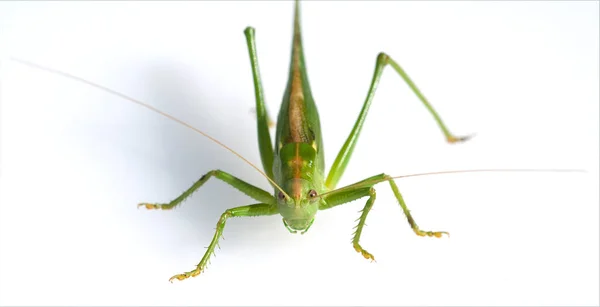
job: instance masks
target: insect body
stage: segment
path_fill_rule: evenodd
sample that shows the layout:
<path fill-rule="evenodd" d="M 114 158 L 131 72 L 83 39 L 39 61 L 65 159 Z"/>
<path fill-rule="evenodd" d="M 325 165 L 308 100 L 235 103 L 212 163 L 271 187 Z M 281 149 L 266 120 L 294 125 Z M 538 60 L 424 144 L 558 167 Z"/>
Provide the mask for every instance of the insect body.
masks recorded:
<path fill-rule="evenodd" d="M 367 201 L 358 220 L 352 242 L 354 249 L 367 259 L 374 260 L 374 256 L 361 246 L 360 238 L 368 214 L 374 203 L 376 196 L 374 185 L 384 181 L 388 182 L 413 231 L 420 236 L 441 237 L 446 231 L 421 231 L 412 217 L 396 185 L 389 175 L 379 174 L 342 188 L 336 188 L 338 182 L 342 176 L 354 149 L 384 68 L 389 64 L 410 87 L 433 116 L 449 143 L 464 141 L 469 137 L 455 137 L 448 130 L 437 113 L 404 71 L 394 60 L 384 53 L 380 53 L 377 57 L 374 75 L 364 104 L 356 122 L 347 139 L 337 156 L 327 176 L 325 174 L 323 142 L 317 108 L 312 96 L 303 53 L 298 1 L 296 0 L 290 69 L 288 82 L 277 120 L 276 135 L 274 145 L 269 134 L 269 117 L 266 111 L 259 71 L 255 39 L 255 30 L 249 26 L 245 31 L 254 81 L 259 148 L 265 175 L 275 190 L 272 194 L 220 170 L 213 170 L 204 175 L 187 190 L 168 204 L 142 203 L 138 205 L 150 209 L 171 209 L 179 205 L 211 177 L 216 177 L 254 199 L 259 203 L 228 209 L 221 215 L 213 238 L 205 254 L 194 270 L 173 276 L 170 280 L 181 280 L 198 275 L 203 271 L 223 232 L 227 220 L 231 217 L 281 215 L 285 226 L 292 233 L 308 231 L 315 219 L 316 213 L 320 210 L 326 210 L 367 196 Z M 214 139 L 212 140 L 233 151 Z"/>

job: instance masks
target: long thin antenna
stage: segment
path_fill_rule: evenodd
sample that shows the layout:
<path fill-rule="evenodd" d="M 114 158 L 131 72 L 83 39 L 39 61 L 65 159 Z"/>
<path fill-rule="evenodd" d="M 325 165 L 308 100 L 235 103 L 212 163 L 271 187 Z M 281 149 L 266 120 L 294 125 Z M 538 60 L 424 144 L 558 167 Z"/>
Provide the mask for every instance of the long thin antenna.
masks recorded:
<path fill-rule="evenodd" d="M 488 172 L 572 172 L 585 173 L 585 170 L 577 169 L 474 169 L 470 170 L 458 170 L 442 171 L 434 172 L 416 173 L 404 175 L 394 176 L 378 179 L 374 179 L 370 181 L 353 184 L 334 190 L 330 191 L 320 194 L 320 197 L 335 192 L 337 192 L 353 188 L 366 187 L 370 186 L 386 181 L 397 179 L 413 177 L 435 175 L 463 173 Z"/>
<path fill-rule="evenodd" d="M 412 177 L 432 175 L 450 174 L 459 173 L 489 172 L 576 172 L 585 173 L 585 170 L 577 169 L 475 169 L 471 170 L 457 170 L 445 171 L 433 172 L 419 173 L 404 175 L 394 176 L 389 179 L 396 179 Z"/>
<path fill-rule="evenodd" d="M 67 73 L 24 60 L 13 57 L 9 57 L 10 59 L 19 63 L 68 78 L 75 80 L 107 92 L 146 108 L 157 113 L 182 125 L 202 135 L 217 144 L 234 154 L 261 174 L 288 198 L 289 197 L 282 188 L 277 185 L 269 176 L 252 163 L 237 152 L 206 133 L 179 119 L 150 105 L 121 93 L 113 90 L 106 87 Z"/>

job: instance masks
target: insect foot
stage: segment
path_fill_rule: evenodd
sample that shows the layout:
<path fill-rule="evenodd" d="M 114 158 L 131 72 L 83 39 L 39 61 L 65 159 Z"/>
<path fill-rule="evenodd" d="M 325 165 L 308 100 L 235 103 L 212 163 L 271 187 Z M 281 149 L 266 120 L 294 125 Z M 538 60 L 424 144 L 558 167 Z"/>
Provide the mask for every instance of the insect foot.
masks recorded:
<path fill-rule="evenodd" d="M 163 204 L 145 203 L 141 203 L 137 205 L 138 209 L 140 207 L 144 207 L 149 210 L 155 210 L 160 209 L 165 210 L 169 210 L 174 208 L 176 204 Z"/>
<path fill-rule="evenodd" d="M 448 232 L 442 231 L 438 232 L 426 231 L 419 230 L 418 228 L 415 228 L 414 231 L 418 236 L 426 237 L 424 236 L 432 237 L 441 238 L 443 234 L 445 234 L 449 237 L 450 236 Z"/>
<path fill-rule="evenodd" d="M 473 135 L 469 135 L 460 137 L 456 137 L 451 135 L 447 137 L 447 142 L 450 143 L 458 143 L 467 141 L 473 137 L 475 136 Z"/>
<path fill-rule="evenodd" d="M 367 251 L 362 248 L 359 243 L 354 243 L 356 244 L 353 244 L 355 250 L 362 255 L 365 259 L 370 260 L 372 261 L 370 262 L 376 262 L 374 256 Z"/>
<path fill-rule="evenodd" d="M 160 204 L 142 203 L 141 203 L 137 205 L 138 208 L 143 207 L 144 207 L 149 210 L 155 209 L 159 209 L 163 206 Z"/>
<path fill-rule="evenodd" d="M 201 272 L 200 268 L 192 271 L 183 273 L 184 274 L 179 274 L 175 275 L 169 279 L 169 282 L 173 283 L 174 282 L 172 281 L 176 279 L 181 281 L 190 277 L 194 277 L 200 274 Z"/>

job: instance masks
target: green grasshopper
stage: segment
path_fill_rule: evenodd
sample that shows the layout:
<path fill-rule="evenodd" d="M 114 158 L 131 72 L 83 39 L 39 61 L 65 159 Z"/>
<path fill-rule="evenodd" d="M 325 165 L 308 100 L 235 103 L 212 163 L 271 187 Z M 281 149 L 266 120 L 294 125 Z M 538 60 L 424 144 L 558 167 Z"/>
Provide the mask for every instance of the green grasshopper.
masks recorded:
<path fill-rule="evenodd" d="M 374 75 L 362 109 L 346 141 L 337 156 L 326 178 L 325 175 L 324 153 L 319 114 L 311 93 L 303 51 L 299 12 L 299 1 L 295 2 L 293 40 L 288 81 L 277 120 L 275 143 L 272 142 L 269 130 L 269 117 L 266 110 L 259 70 L 254 28 L 249 27 L 244 30 L 250 58 L 255 88 L 258 141 L 263 169 L 263 173 L 274 188 L 274 193 L 268 192 L 221 170 L 213 170 L 205 174 L 188 189 L 169 203 L 158 204 L 152 203 L 142 203 L 137 206 L 153 209 L 169 210 L 176 207 L 213 177 L 221 180 L 257 201 L 259 203 L 227 209 L 220 217 L 214 236 L 203 257 L 194 270 L 173 276 L 170 281 L 176 279 L 181 280 L 199 275 L 205 268 L 221 237 L 228 219 L 232 217 L 265 216 L 280 214 L 283 218 L 283 224 L 292 233 L 305 233 L 312 225 L 319 210 L 326 210 L 361 198 L 368 197 L 359 219 L 352 240 L 354 249 L 367 259 L 374 261 L 375 257 L 361 246 L 360 239 L 367 216 L 373 205 L 376 198 L 376 192 L 373 186 L 381 181 L 388 181 L 393 192 L 414 232 L 419 236 L 440 237 L 448 232 L 421 230 L 411 215 L 397 186 L 389 175 L 379 174 L 342 188 L 335 189 L 347 166 L 357 142 L 384 68 L 389 65 L 401 76 L 433 116 L 449 143 L 463 142 L 470 137 L 457 137 L 451 134 L 441 118 L 399 64 L 385 53 L 380 53 L 377 57 Z M 232 151 L 222 144 L 211 138 L 214 141 Z"/>
<path fill-rule="evenodd" d="M 413 231 L 419 236 L 440 238 L 448 232 L 421 230 L 413 218 L 398 188 L 392 179 L 444 173 L 502 171 L 578 171 L 574 170 L 499 170 L 484 169 L 425 173 L 392 177 L 385 174 L 376 175 L 344 187 L 336 188 L 346 168 L 357 142 L 384 68 L 389 65 L 398 73 L 429 111 L 442 131 L 448 143 L 465 142 L 469 137 L 457 137 L 451 134 L 441 118 L 399 64 L 385 53 L 380 53 L 377 57 L 374 73 L 366 99 L 355 123 L 326 177 L 325 172 L 323 143 L 318 112 L 311 93 L 303 52 L 299 13 L 299 0 L 295 4 L 293 39 L 288 83 L 278 117 L 274 145 L 270 133 L 270 119 L 266 111 L 259 69 L 254 29 L 249 27 L 244 30 L 250 58 L 255 90 L 258 141 L 263 171 L 234 150 L 197 128 L 147 104 L 105 87 L 66 73 L 17 59 L 13 60 L 67 77 L 87 84 L 116 95 L 160 114 L 201 134 L 240 158 L 264 176 L 273 187 L 273 194 L 220 170 L 212 170 L 204 175 L 183 193 L 169 203 L 140 203 L 138 207 L 167 210 L 175 208 L 214 176 L 254 199 L 259 203 L 228 209 L 221 215 L 213 238 L 204 255 L 194 270 L 173 276 L 169 281 L 180 280 L 199 275 L 205 269 L 221 238 L 227 220 L 232 217 L 281 215 L 285 227 L 292 233 L 305 233 L 312 225 L 319 210 L 325 210 L 363 198 L 368 197 L 359 217 L 352 240 L 353 248 L 366 259 L 374 261 L 375 257 L 361 246 L 360 239 L 366 220 L 376 198 L 375 185 L 384 181 L 388 182 Z"/>

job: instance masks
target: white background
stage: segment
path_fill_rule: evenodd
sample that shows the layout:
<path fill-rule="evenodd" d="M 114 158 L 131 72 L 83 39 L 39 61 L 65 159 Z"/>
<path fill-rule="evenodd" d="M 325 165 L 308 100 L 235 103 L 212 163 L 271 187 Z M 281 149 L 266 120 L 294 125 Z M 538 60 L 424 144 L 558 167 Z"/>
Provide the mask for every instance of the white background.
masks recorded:
<path fill-rule="evenodd" d="M 292 28 L 292 2 L 160 2 L 0 3 L 1 88 L 0 127 L 0 303 L 4 305 L 309 305 L 427 305 L 598 304 L 598 147 L 599 61 L 598 2 L 311 2 L 301 4 L 305 49 L 311 86 L 320 111 L 329 167 L 353 124 L 366 95 L 378 51 L 385 51 L 404 67 L 456 135 L 477 133 L 472 142 L 448 146 L 430 115 L 396 74 L 387 68 L 342 186 L 382 172 L 397 175 L 415 172 L 483 168 L 584 168 L 588 173 L 488 173 L 420 177 L 397 181 L 420 228 L 450 231 L 450 239 L 419 238 L 413 234 L 387 185 L 379 185 L 376 204 L 368 219 L 361 243 L 378 261 L 371 264 L 354 251 L 350 243 L 354 222 L 366 199 L 320 213 L 310 231 L 303 236 L 289 234 L 278 217 L 234 219 L 227 224 L 221 246 L 204 275 L 172 284 L 166 282 L 171 275 L 194 269 L 210 240 L 218 217 L 226 208 L 252 203 L 250 199 L 221 182 L 213 179 L 176 211 L 153 212 L 135 209 L 138 201 L 169 202 L 208 170 L 219 168 L 266 189 L 269 183 L 239 159 L 192 131 L 136 105 L 90 86 L 6 59 L 15 56 L 70 73 L 140 99 L 200 128 L 260 165 L 255 128 L 252 79 L 243 30 L 248 24 L 257 28 L 257 43 L 268 108 L 274 118 L 287 80 Z"/>

